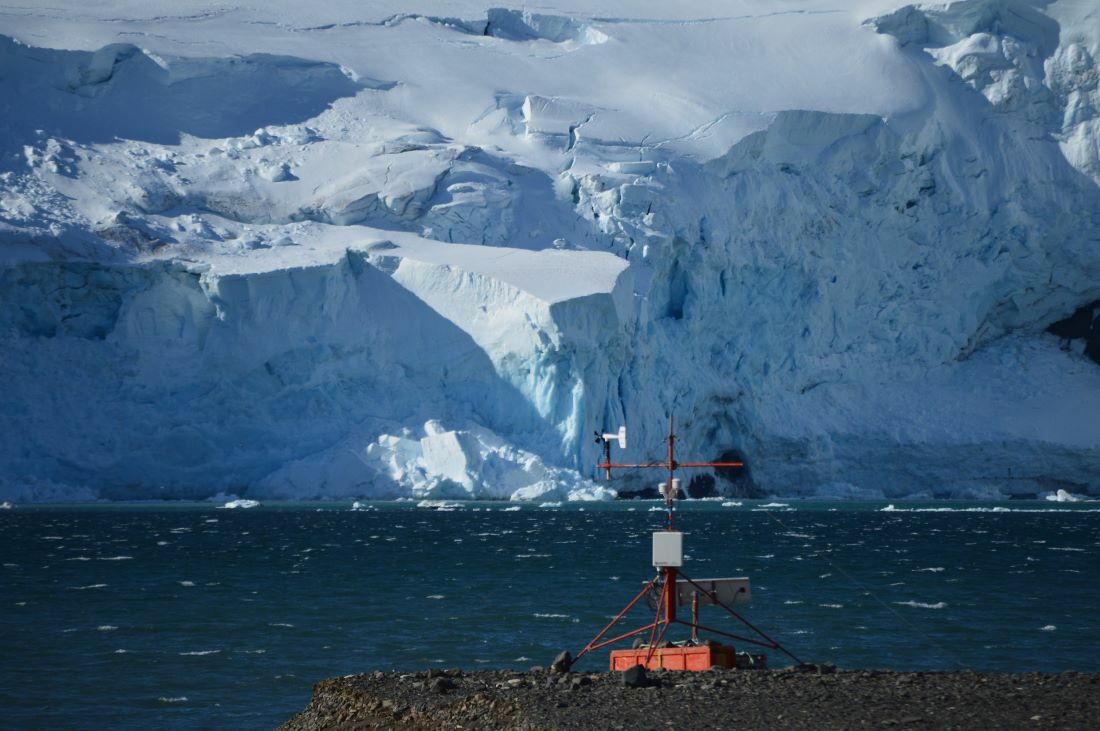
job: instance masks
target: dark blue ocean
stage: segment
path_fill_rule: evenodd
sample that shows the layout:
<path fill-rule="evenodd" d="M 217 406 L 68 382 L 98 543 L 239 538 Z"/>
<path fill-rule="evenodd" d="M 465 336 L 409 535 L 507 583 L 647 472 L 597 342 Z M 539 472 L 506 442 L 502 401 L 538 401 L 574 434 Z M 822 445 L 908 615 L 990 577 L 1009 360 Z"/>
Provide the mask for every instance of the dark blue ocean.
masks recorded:
<path fill-rule="evenodd" d="M 407 503 L 378 503 L 353 511 L 350 504 L 282 504 L 237 511 L 196 504 L 16 508 L 0 512 L 0 702 L 5 726 L 16 728 L 271 728 L 308 703 L 312 683 L 325 677 L 382 669 L 525 667 L 547 664 L 559 650 L 581 648 L 651 577 L 649 533 L 664 521 L 654 502 L 546 506 L 475 503 L 440 511 Z M 744 614 L 804 659 L 852 668 L 1100 671 L 1100 511 L 1095 504 L 999 503 L 871 503 L 744 501 L 682 503 L 676 521 L 685 534 L 685 571 L 694 578 L 750 575 L 755 599 Z M 582 668 L 606 669 L 606 652 L 583 660 Z M 731 630 L 733 621 L 704 611 L 704 618 Z M 782 655 L 771 653 L 773 667 L 785 664 Z"/>

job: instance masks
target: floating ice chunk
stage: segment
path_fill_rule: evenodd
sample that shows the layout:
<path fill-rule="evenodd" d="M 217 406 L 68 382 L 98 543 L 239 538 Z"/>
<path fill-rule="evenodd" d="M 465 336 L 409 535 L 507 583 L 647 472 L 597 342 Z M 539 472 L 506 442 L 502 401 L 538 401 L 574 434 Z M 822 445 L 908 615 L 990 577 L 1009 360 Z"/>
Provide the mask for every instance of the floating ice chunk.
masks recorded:
<path fill-rule="evenodd" d="M 452 510 L 463 507 L 461 502 L 444 500 L 426 500 L 428 499 L 417 502 L 417 507 L 439 510 Z"/>
<path fill-rule="evenodd" d="M 222 507 L 225 509 L 246 509 L 260 507 L 261 503 L 259 501 L 248 499 L 237 499 L 226 502 Z"/>
<path fill-rule="evenodd" d="M 1044 495 L 1045 500 L 1054 502 L 1065 503 L 1069 503 L 1087 501 L 1088 499 L 1082 496 L 1070 493 L 1063 489 L 1058 489 L 1056 492 Z"/>

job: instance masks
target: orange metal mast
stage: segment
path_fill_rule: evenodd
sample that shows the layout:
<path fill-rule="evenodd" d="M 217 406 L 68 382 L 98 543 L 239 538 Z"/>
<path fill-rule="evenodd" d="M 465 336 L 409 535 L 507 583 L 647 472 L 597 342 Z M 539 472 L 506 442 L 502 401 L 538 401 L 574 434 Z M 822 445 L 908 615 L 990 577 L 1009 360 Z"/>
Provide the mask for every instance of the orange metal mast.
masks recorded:
<path fill-rule="evenodd" d="M 750 623 L 746 619 L 679 570 L 678 566 L 659 566 L 659 574 L 648 582 L 639 594 L 598 634 L 578 654 L 575 660 L 592 651 L 644 633 L 649 632 L 648 650 L 644 665 L 649 665 L 666 632 L 673 623 L 685 624 L 692 629 L 692 638 L 701 629 L 755 645 L 782 651 L 797 662 L 802 662 L 784 647 Z M 597 466 L 606 471 L 607 479 L 611 478 L 613 469 L 643 469 L 650 468 L 667 469 L 669 474 L 664 493 L 667 517 L 665 531 L 674 532 L 674 499 L 677 494 L 675 472 L 681 468 L 744 468 L 743 461 L 677 462 L 675 454 L 676 437 L 673 426 L 673 419 L 670 414 L 667 438 L 667 456 L 665 462 L 631 463 L 613 463 L 610 458 L 609 435 L 597 435 L 597 441 L 602 441 L 604 446 L 604 461 Z M 676 618 L 679 599 L 678 579 L 681 575 L 697 592 L 701 591 L 755 634 L 755 638 L 738 635 L 699 625 L 695 610 L 690 622 Z M 619 623 L 638 602 L 660 585 L 660 593 L 653 622 L 609 639 L 603 639 L 615 625 Z M 697 608 L 698 597 L 696 593 L 695 604 Z"/>

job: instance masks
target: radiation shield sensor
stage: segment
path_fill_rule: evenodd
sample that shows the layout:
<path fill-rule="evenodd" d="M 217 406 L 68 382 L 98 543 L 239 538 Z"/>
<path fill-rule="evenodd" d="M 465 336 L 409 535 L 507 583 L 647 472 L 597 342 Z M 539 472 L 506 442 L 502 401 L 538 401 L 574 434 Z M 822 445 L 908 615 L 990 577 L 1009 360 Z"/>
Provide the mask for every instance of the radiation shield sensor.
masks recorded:
<path fill-rule="evenodd" d="M 681 567 L 683 558 L 682 543 L 683 533 L 678 531 L 660 531 L 652 533 L 652 563 L 654 567 Z"/>

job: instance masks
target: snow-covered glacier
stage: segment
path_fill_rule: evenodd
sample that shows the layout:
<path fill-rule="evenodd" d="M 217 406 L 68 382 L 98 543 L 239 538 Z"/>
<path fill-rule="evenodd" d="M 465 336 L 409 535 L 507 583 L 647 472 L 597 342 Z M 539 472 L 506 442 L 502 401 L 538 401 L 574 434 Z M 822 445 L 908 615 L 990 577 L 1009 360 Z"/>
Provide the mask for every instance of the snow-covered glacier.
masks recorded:
<path fill-rule="evenodd" d="M 65 0 L 41 7 L 5 6 L 0 16 L 0 491 L 4 500 L 359 497 L 601 499 L 648 486 L 645 473 L 598 482 L 592 433 L 628 425 L 630 462 L 658 457 L 670 413 L 686 455 L 745 458 L 744 472 L 695 475 L 692 494 L 987 497 L 1100 491 L 1100 291 L 1100 10 L 1079 0 L 967 0 L 943 4 L 793 2 L 595 3 L 488 8 L 470 2 L 266 4 L 105 1 L 93 7 Z"/>

